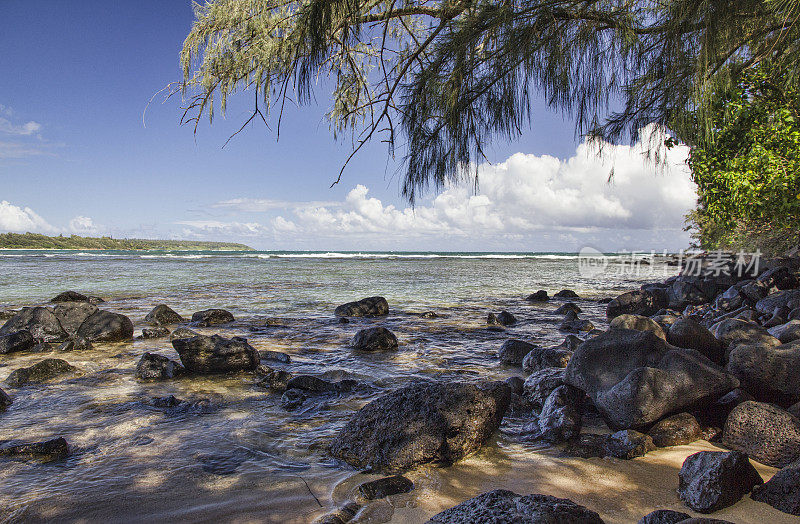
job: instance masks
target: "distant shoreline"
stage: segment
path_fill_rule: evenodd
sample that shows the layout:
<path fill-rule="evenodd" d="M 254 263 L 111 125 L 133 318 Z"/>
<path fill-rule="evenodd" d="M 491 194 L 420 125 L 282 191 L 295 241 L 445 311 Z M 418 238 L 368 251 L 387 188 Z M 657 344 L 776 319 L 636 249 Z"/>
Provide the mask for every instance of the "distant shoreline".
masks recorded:
<path fill-rule="evenodd" d="M 30 233 L 19 234 L 15 233 L 1 233 L 0 238 L 0 250 L 78 250 L 107 251 L 111 250 L 130 251 L 176 250 L 189 251 L 255 251 L 252 247 L 240 243 L 179 240 L 127 239 L 116 239 L 109 237 L 83 237 L 75 235 L 67 236 L 52 236 Z"/>

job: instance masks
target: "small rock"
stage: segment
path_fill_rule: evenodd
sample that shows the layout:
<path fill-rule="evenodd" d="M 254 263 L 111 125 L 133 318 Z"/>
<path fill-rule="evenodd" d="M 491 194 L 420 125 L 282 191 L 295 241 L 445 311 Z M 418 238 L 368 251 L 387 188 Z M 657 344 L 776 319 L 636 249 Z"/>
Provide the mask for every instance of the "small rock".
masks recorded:
<path fill-rule="evenodd" d="M 584 458 L 600 458 L 606 456 L 606 443 L 609 436 L 600 434 L 584 433 L 579 435 L 565 446 L 564 451 L 569 456 Z"/>
<path fill-rule="evenodd" d="M 76 368 L 72 366 L 67 362 L 63 360 L 50 358 L 41 361 L 27 368 L 19 368 L 12 372 L 6 380 L 6 382 L 10 387 L 19 388 L 31 383 L 39 383 L 47 381 L 61 375 L 76 371 Z"/>
<path fill-rule="evenodd" d="M 800 461 L 794 464 L 786 467 L 777 472 L 769 481 L 762 485 L 758 485 L 754 487 L 751 497 L 754 500 L 766 503 L 783 512 L 793 515 L 800 516 Z"/>
<path fill-rule="evenodd" d="M 54 460 L 62 458 L 68 454 L 69 450 L 67 442 L 62 436 L 48 441 L 34 443 L 22 444 L 0 447 L 0 456 L 34 456 L 48 460 Z"/>
<path fill-rule="evenodd" d="M 158 326 L 182 323 L 187 322 L 184 318 L 168 306 L 164 304 L 159 304 L 152 309 L 144 318 L 144 322 L 152 326 Z"/>
<path fill-rule="evenodd" d="M 534 345 L 521 340 L 511 339 L 503 343 L 498 352 L 498 356 L 501 363 L 508 365 L 517 366 L 521 365 L 526 355 L 531 351 L 537 347 Z"/>
<path fill-rule="evenodd" d="M 36 342 L 34 338 L 30 332 L 26 330 L 22 330 L 9 334 L 0 336 L 0 354 L 6 354 L 21 351 L 27 351 L 33 348 Z"/>
<path fill-rule="evenodd" d="M 80 326 L 76 333 L 77 337 L 85 338 L 92 342 L 121 342 L 131 340 L 133 336 L 133 325 L 130 319 L 123 315 L 106 311 L 98 310 L 84 321 Z"/>
<path fill-rule="evenodd" d="M 595 329 L 595 325 L 588 320 L 577 319 L 575 320 L 567 320 L 561 323 L 558 329 L 561 331 L 576 333 L 583 332 L 590 332 Z"/>
<path fill-rule="evenodd" d="M 29 350 L 33 353 L 47 353 L 52 351 L 53 349 L 52 345 L 46 342 L 42 342 L 37 344 Z"/>
<path fill-rule="evenodd" d="M 136 369 L 136 377 L 145 380 L 153 380 L 172 379 L 184 373 L 184 367 L 164 356 L 147 352 L 145 352 L 138 363 Z"/>
<path fill-rule="evenodd" d="M 606 454 L 616 458 L 628 460 L 638 457 L 643 456 L 647 453 L 656 449 L 656 447 L 651 437 L 634 430 L 621 430 L 609 436 L 605 444 Z"/>
<path fill-rule="evenodd" d="M 582 392 L 571 386 L 563 385 L 555 389 L 547 398 L 544 403 L 538 421 L 539 439 L 554 443 L 566 441 L 575 438 L 580 432 L 582 417 L 580 406 L 583 396 Z"/>
<path fill-rule="evenodd" d="M 548 301 L 549 297 L 547 291 L 543 290 L 540 290 L 526 297 L 526 301 L 537 302 L 541 302 Z"/>
<path fill-rule="evenodd" d="M 283 394 L 280 400 L 280 406 L 287 410 L 291 410 L 295 409 L 304 403 L 307 397 L 301 390 L 297 389 L 287 389 Z"/>
<path fill-rule="evenodd" d="M 689 514 L 684 513 L 672 510 L 656 510 L 638 520 L 638 524 L 677 524 L 684 521 L 684 520 L 692 518 Z"/>
<path fill-rule="evenodd" d="M 290 355 L 282 352 L 269 350 L 259 350 L 259 356 L 261 360 L 270 360 L 289 364 L 291 361 Z"/>
<path fill-rule="evenodd" d="M 800 339 L 800 319 L 794 319 L 784 324 L 769 328 L 768 332 L 782 343 L 788 343 Z"/>
<path fill-rule="evenodd" d="M 536 494 L 522 496 L 507 490 L 498 489 L 475 497 L 440 513 L 431 518 L 428 524 L 476 524 L 480 523 L 493 524 L 507 523 L 576 524 L 603 524 L 603 521 L 598 514 L 568 499 L 562 499 L 546 495 Z"/>
<path fill-rule="evenodd" d="M 299 375 L 292 378 L 287 382 L 286 387 L 288 390 L 294 389 L 316 393 L 323 393 L 336 391 L 336 386 L 332 383 L 311 375 Z"/>
<path fill-rule="evenodd" d="M 578 294 L 573 291 L 568 289 L 564 289 L 554 294 L 554 298 L 564 298 L 575 299 L 579 298 Z"/>
<path fill-rule="evenodd" d="M 373 351 L 398 350 L 398 341 L 396 336 L 390 331 L 383 327 L 373 327 L 360 330 L 356 333 L 352 341 L 352 348 L 363 351 Z"/>
<path fill-rule="evenodd" d="M 560 368 L 545 368 L 530 375 L 525 381 L 523 388 L 523 396 L 525 400 L 538 407 L 543 405 L 545 401 L 555 389 L 564 384 L 565 369 Z"/>
<path fill-rule="evenodd" d="M 414 489 L 414 483 L 402 475 L 394 475 L 396 476 L 386 477 L 372 481 L 363 483 L 358 488 L 361 495 L 368 500 L 373 500 L 391 496 L 396 494 L 407 493 Z"/>
<path fill-rule="evenodd" d="M 702 513 L 710 513 L 731 506 L 737 502 L 755 486 L 764 483 L 756 469 L 750 463 L 746 454 L 737 451 L 725 452 L 702 451 L 689 456 L 684 462 L 679 473 L 679 497 L 693 510 Z"/>
<path fill-rule="evenodd" d="M 84 351 L 92 349 L 92 344 L 88 339 L 81 337 L 74 337 L 64 342 L 56 349 L 60 352 L 79 351 Z"/>
<path fill-rule="evenodd" d="M 192 338 L 200 334 L 196 332 L 187 328 L 176 328 L 170 335 L 170 340 L 173 341 L 177 339 L 187 339 Z"/>
<path fill-rule="evenodd" d="M 0 390 L 0 411 L 4 411 L 12 402 L 11 398 L 6 392 L 1 389 Z"/>
<path fill-rule="evenodd" d="M 188 372 L 195 373 L 220 373 L 255 370 L 260 362 L 258 353 L 243 337 L 234 337 L 227 339 L 218 335 L 208 336 L 199 335 L 191 338 L 172 339 L 172 345 L 178 353 L 182 363 Z"/>
<path fill-rule="evenodd" d="M 379 296 L 374 296 L 362 299 L 358 301 L 346 303 L 341 305 L 336 308 L 334 314 L 339 317 L 371 317 L 388 315 L 389 311 L 388 301 L 383 297 Z"/>
<path fill-rule="evenodd" d="M 566 302 L 557 308 L 554 312 L 554 314 L 564 315 L 571 311 L 576 314 L 582 313 L 582 309 L 573 302 Z"/>
<path fill-rule="evenodd" d="M 50 300 L 51 303 L 68 302 L 89 302 L 89 297 L 80 293 L 73 291 L 66 291 L 59 294 L 55 297 Z"/>
<path fill-rule="evenodd" d="M 230 323 L 235 321 L 233 314 L 223 309 L 209 309 L 193 313 L 191 320 L 192 324 L 201 327 L 205 327 Z"/>
<path fill-rule="evenodd" d="M 489 313 L 487 317 L 487 324 L 492 325 L 498 325 L 507 326 L 515 324 L 517 321 L 516 317 L 512 314 L 506 311 L 502 311 L 500 314 Z"/>
<path fill-rule="evenodd" d="M 427 319 L 434 319 L 439 317 L 440 316 L 436 313 L 432 311 L 427 311 L 429 312 L 424 312 L 420 314 L 420 318 Z"/>
<path fill-rule="evenodd" d="M 661 447 L 675 446 L 688 444 L 702 438 L 702 428 L 695 418 L 690 413 L 680 413 L 664 419 L 655 424 L 648 433 L 656 446 Z"/>
<path fill-rule="evenodd" d="M 163 327 L 155 327 L 151 328 L 142 328 L 142 339 L 149 339 L 164 338 L 169 336 L 170 332 L 167 328 Z"/>
<path fill-rule="evenodd" d="M 357 504 L 352 502 L 348 502 L 338 509 L 315 520 L 312 524 L 345 524 L 353 519 L 361 507 Z"/>
<path fill-rule="evenodd" d="M 612 329 L 630 329 L 640 331 L 650 331 L 660 338 L 666 340 L 666 335 L 664 332 L 662 327 L 655 321 L 648 317 L 631 314 L 624 314 L 618 316 L 611 320 L 609 327 Z"/>

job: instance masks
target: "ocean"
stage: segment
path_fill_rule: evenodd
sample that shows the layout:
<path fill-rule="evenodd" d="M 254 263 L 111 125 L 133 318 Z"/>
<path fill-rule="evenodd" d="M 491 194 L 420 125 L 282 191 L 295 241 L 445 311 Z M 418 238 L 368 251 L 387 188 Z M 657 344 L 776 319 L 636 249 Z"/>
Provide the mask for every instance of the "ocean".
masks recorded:
<path fill-rule="evenodd" d="M 0 381 L 13 370 L 48 357 L 64 358 L 80 370 L 75 376 L 46 385 L 7 390 L 15 402 L 1 417 L 4 441 L 39 441 L 63 435 L 72 447 L 68 459 L 48 464 L 19 460 L 6 462 L 0 470 L 0 517 L 5 521 L 166 521 L 307 522 L 353 498 L 358 483 L 378 477 L 356 471 L 326 454 L 327 442 L 358 408 L 388 390 L 423 379 L 453 380 L 504 379 L 524 372 L 498 363 L 497 350 L 506 339 L 517 338 L 543 346 L 560 344 L 566 334 L 557 330 L 562 316 L 552 313 L 564 300 L 533 304 L 524 298 L 537 290 L 576 290 L 582 317 L 605 330 L 605 306 L 598 300 L 678 272 L 659 258 L 633 272 L 630 254 L 611 255 L 603 272 L 581 272 L 577 254 L 561 253 L 227 252 L 96 252 L 15 250 L 0 252 L 0 310 L 43 303 L 64 289 L 105 298 L 101 308 L 129 315 L 139 335 L 145 314 L 157 304 L 165 303 L 186 317 L 201 309 L 225 308 L 237 318 L 230 326 L 197 329 L 203 333 L 245 337 L 258 350 L 283 351 L 292 357 L 289 363 L 267 362 L 271 367 L 330 380 L 355 379 L 360 385 L 354 392 L 313 396 L 294 411 L 281 408 L 280 395 L 258 386 L 250 374 L 143 382 L 134 378 L 136 363 L 146 350 L 178 359 L 168 339 L 142 340 L 118 344 L 97 344 L 88 352 L 0 355 Z M 499 433 L 478 453 L 449 468 L 421 468 L 409 474 L 416 486 L 412 493 L 366 504 L 358 522 L 423 522 L 434 513 L 488 489 L 501 487 L 568 497 L 603 513 L 608 522 L 635 522 L 659 498 L 651 491 L 633 495 L 635 484 L 659 485 L 661 495 L 675 500 L 674 487 L 658 478 L 670 458 L 654 451 L 655 469 L 645 467 L 648 462 L 618 464 L 562 458 L 555 450 L 517 437 L 526 417 L 507 417 Z M 381 354 L 356 354 L 348 345 L 358 328 L 383 325 L 398 335 L 400 351 Z M 388 317 L 339 323 L 332 310 L 339 304 L 373 295 L 385 296 L 391 309 Z M 504 329 L 487 328 L 488 312 L 512 311 L 519 323 Z M 171 395 L 185 402 L 163 408 L 155 400 Z M 628 498 L 626 505 L 607 495 L 616 489 Z M 434 311 L 438 318 L 422 318 L 420 312 Z"/>

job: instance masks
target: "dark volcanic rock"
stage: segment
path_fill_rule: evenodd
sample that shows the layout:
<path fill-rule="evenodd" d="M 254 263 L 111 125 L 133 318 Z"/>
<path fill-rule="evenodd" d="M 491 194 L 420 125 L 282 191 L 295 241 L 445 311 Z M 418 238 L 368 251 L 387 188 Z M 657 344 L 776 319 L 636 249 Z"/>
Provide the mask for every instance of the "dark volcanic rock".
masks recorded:
<path fill-rule="evenodd" d="M 99 310 L 96 306 L 87 302 L 62 302 L 53 307 L 53 312 L 58 319 L 63 329 L 70 335 L 74 335 L 80 327 L 87 319 Z"/>
<path fill-rule="evenodd" d="M 84 338 L 92 342 L 121 342 L 131 340 L 133 336 L 133 325 L 130 319 L 126 316 L 111 312 L 98 310 L 84 321 L 76 332 L 76 336 Z"/>
<path fill-rule="evenodd" d="M 30 332 L 26 330 L 22 330 L 20 331 L 0 336 L 0 354 L 6 354 L 21 351 L 27 351 L 33 348 L 36 344 L 35 340 Z"/>
<path fill-rule="evenodd" d="M 517 321 L 516 317 L 512 314 L 506 311 L 502 311 L 500 314 L 489 313 L 487 317 L 487 323 L 490 325 L 498 325 L 507 326 L 515 324 Z"/>
<path fill-rule="evenodd" d="M 362 299 L 358 301 L 346 303 L 339 306 L 335 309 L 335 315 L 341 317 L 368 317 L 388 315 L 389 311 L 388 301 L 383 297 L 379 296 L 375 296 Z"/>
<path fill-rule="evenodd" d="M 176 328 L 170 335 L 170 340 L 173 341 L 177 339 L 187 338 L 191 338 L 199 335 L 200 334 L 190 329 L 184 328 Z"/>
<path fill-rule="evenodd" d="M 330 447 L 332 455 L 358 468 L 366 468 L 393 473 L 426 463 L 448 465 L 477 450 L 497 430 L 508 407 L 511 395 L 510 388 L 502 382 L 478 384 L 431 382 L 421 382 L 398 389 L 377 398 L 359 410 L 337 434 Z"/>
<path fill-rule="evenodd" d="M 583 396 L 581 391 L 568 385 L 562 385 L 555 389 L 547 398 L 544 403 L 538 419 L 538 438 L 550 442 L 560 442 L 572 439 L 580 433 L 582 418 L 580 406 Z"/>
<path fill-rule="evenodd" d="M 581 313 L 582 309 L 573 302 L 566 302 L 557 308 L 553 313 L 562 315 L 567 314 L 570 310 L 576 314 Z"/>
<path fill-rule="evenodd" d="M 621 329 L 609 331 L 586 341 L 576 350 L 566 369 L 565 382 L 586 392 L 611 426 L 617 429 L 636 428 L 655 422 L 667 414 L 677 412 L 695 404 L 699 401 L 720 396 L 738 386 L 738 381 L 725 373 L 723 369 L 695 351 L 675 348 L 652 333 Z"/>
<path fill-rule="evenodd" d="M 24 330 L 29 331 L 34 338 L 46 342 L 56 342 L 65 340 L 67 335 L 56 316 L 50 309 L 43 307 L 24 307 L 0 328 L 0 336 L 9 334 Z"/>
<path fill-rule="evenodd" d="M 523 397 L 527 401 L 535 406 L 542 406 L 546 400 L 555 389 L 564 384 L 564 378 L 565 370 L 562 368 L 545 368 L 531 374 L 525 381 L 523 387 Z"/>
<path fill-rule="evenodd" d="M 373 351 L 398 350 L 398 341 L 396 336 L 390 331 L 383 327 L 372 327 L 360 330 L 356 333 L 352 341 L 352 348 L 363 351 Z"/>
<path fill-rule="evenodd" d="M 523 496 L 507 490 L 495 490 L 475 497 L 440 513 L 431 518 L 429 524 L 565 524 L 602 524 L 603 521 L 598 514 L 569 500 L 538 494 Z"/>
<path fill-rule="evenodd" d="M 680 413 L 664 419 L 655 424 L 648 433 L 652 438 L 655 445 L 659 447 L 664 447 L 688 444 L 702 438 L 703 434 L 702 429 L 695 417 L 688 413 Z"/>
<path fill-rule="evenodd" d="M 763 327 L 757 324 L 734 318 L 730 318 L 721 321 L 711 326 L 710 330 L 717 340 L 726 348 L 732 348 L 740 344 L 762 345 L 767 346 L 771 345 L 775 346 L 780 345 L 780 341 L 774 337 Z"/>
<path fill-rule="evenodd" d="M 566 320 L 559 325 L 559 330 L 567 332 L 577 333 L 584 332 L 589 332 L 594 330 L 595 326 L 591 321 L 582 319 L 576 319 L 572 320 Z"/>
<path fill-rule="evenodd" d="M 167 337 L 171 334 L 168 328 L 162 327 L 154 327 L 150 328 L 143 328 L 141 335 L 142 339 L 150 339 L 163 338 Z"/>
<path fill-rule="evenodd" d="M 701 414 L 702 415 L 704 424 L 713 425 L 723 427 L 730 413 L 735 407 L 744 402 L 754 400 L 753 396 L 741 388 L 737 388 L 721 397 L 704 409 Z"/>
<path fill-rule="evenodd" d="M 289 411 L 295 409 L 303 404 L 307 398 L 304 392 L 298 389 L 287 389 L 283 394 L 280 400 L 280 406 Z"/>
<path fill-rule="evenodd" d="M 724 349 L 721 342 L 720 343 L 709 330 L 694 320 L 686 318 L 679 318 L 670 326 L 667 335 L 667 341 L 672 345 L 683 348 L 696 350 L 714 362 L 720 364 L 724 363 Z"/>
<path fill-rule="evenodd" d="M 184 368 L 179 364 L 162 355 L 145 352 L 138 363 L 136 369 L 136 377 L 141 379 L 152 380 L 171 379 L 183 374 Z"/>
<path fill-rule="evenodd" d="M 394 475 L 396 476 L 386 477 L 372 481 L 363 483 L 358 488 L 361 495 L 368 500 L 373 500 L 382 498 L 397 494 L 407 493 L 414 489 L 414 483 L 402 475 Z"/>
<path fill-rule="evenodd" d="M 788 405 L 800 400 L 800 342 L 795 342 L 778 346 L 739 345 L 731 351 L 726 369 L 740 380 L 741 387 L 753 395 L 756 399 L 768 402 L 776 402 Z"/>
<path fill-rule="evenodd" d="M 777 338 L 782 343 L 788 343 L 800 339 L 800 319 L 794 319 L 784 324 L 773 327 L 767 330 L 771 335 Z"/>
<path fill-rule="evenodd" d="M 34 443 L 20 444 L 0 447 L 0 456 L 33 456 L 49 460 L 53 460 L 61 458 L 67 455 L 69 450 L 67 442 L 64 438 L 60 437 L 47 441 Z"/>
<path fill-rule="evenodd" d="M 312 524 L 345 524 L 353 519 L 360 509 L 359 505 L 353 502 L 347 502 L 341 507 L 314 520 Z"/>
<path fill-rule="evenodd" d="M 679 493 L 682 500 L 692 509 L 701 513 L 710 513 L 733 505 L 763 481 L 756 469 L 751 465 L 746 454 L 737 451 L 723 452 L 703 451 L 689 456 L 684 462 L 679 473 Z"/>
<path fill-rule="evenodd" d="M 800 458 L 800 420 L 784 410 L 769 404 L 752 401 L 748 401 L 740 404 L 732 410 L 725 424 L 722 441 L 725 446 L 746 453 L 754 460 L 773 467 L 785 467 Z"/>
<path fill-rule="evenodd" d="M 754 500 L 766 503 L 783 512 L 794 515 L 800 516 L 800 461 L 791 466 L 787 466 L 776 473 L 766 484 L 754 487 L 751 497 Z"/>
<path fill-rule="evenodd" d="M 573 291 L 568 289 L 564 289 L 554 294 L 554 298 L 564 298 L 575 299 L 579 298 L 578 294 Z"/>
<path fill-rule="evenodd" d="M 13 371 L 6 380 L 7 384 L 12 387 L 19 388 L 31 383 L 39 383 L 47 381 L 58 376 L 76 371 L 76 368 L 72 366 L 67 362 L 63 360 L 50 358 L 41 361 L 27 368 L 19 368 Z"/>
<path fill-rule="evenodd" d="M 50 300 L 51 303 L 68 302 L 89 302 L 89 297 L 80 293 L 73 291 L 66 291 L 59 294 L 55 297 Z"/>
<path fill-rule="evenodd" d="M 144 322 L 152 326 L 158 326 L 181 323 L 186 322 L 186 320 L 168 306 L 164 304 L 161 304 L 154 307 L 144 318 Z"/>
<path fill-rule="evenodd" d="M 771 316 L 778 307 L 793 309 L 800 306 L 800 289 L 794 289 L 773 293 L 761 299 L 755 304 L 755 308 L 759 313 Z"/>
<path fill-rule="evenodd" d="M 501 363 L 516 366 L 520 366 L 528 353 L 537 347 L 532 344 L 528 343 L 521 340 L 511 339 L 503 343 L 498 352 L 498 356 Z"/>
<path fill-rule="evenodd" d="M 336 385 L 332 383 L 311 375 L 299 375 L 292 378 L 287 382 L 286 387 L 288 389 L 294 389 L 316 393 L 323 393 L 336 391 Z"/>
<path fill-rule="evenodd" d="M 660 338 L 666 339 L 666 335 L 664 332 L 662 327 L 654 320 L 645 316 L 629 314 L 624 314 L 616 317 L 611 321 L 609 327 L 613 329 L 630 329 L 640 331 L 650 331 Z"/>
<path fill-rule="evenodd" d="M 234 322 L 234 316 L 226 310 L 222 309 L 209 309 L 193 313 L 190 321 L 195 325 L 201 327 L 206 327 Z"/>
<path fill-rule="evenodd" d="M 564 448 L 564 452 L 569 456 L 584 458 L 601 458 L 606 456 L 606 441 L 610 435 L 587 433 L 582 433 L 568 443 Z"/>
<path fill-rule="evenodd" d="M 291 359 L 290 355 L 282 352 L 270 350 L 259 350 L 259 356 L 261 360 L 270 360 L 285 363 L 290 363 Z"/>
<path fill-rule="evenodd" d="M 621 430 L 609 436 L 605 443 L 605 450 L 607 455 L 613 457 L 626 460 L 630 460 L 637 457 L 643 456 L 647 453 L 657 449 L 650 436 L 634 430 Z"/>
<path fill-rule="evenodd" d="M 668 306 L 669 300 L 666 292 L 657 288 L 652 290 L 637 290 L 624 293 L 608 303 L 606 311 L 607 318 L 611 319 L 626 313 L 648 316 L 657 313 L 659 310 Z"/>
<path fill-rule="evenodd" d="M 172 339 L 172 345 L 179 354 L 182 363 L 188 372 L 195 373 L 220 373 L 255 370 L 259 363 L 259 354 L 244 338 L 238 337 L 227 339 L 218 335 L 208 336 L 199 335 L 191 338 Z"/>
<path fill-rule="evenodd" d="M 692 517 L 688 514 L 672 510 L 656 510 L 641 518 L 638 522 L 638 524 L 677 524 Z"/>
<path fill-rule="evenodd" d="M 569 349 L 562 343 L 561 345 L 552 347 L 544 348 L 536 347 L 526 355 L 522 362 L 523 370 L 530 373 L 537 371 L 544 368 L 565 368 L 573 354 L 573 350 Z M 573 337 L 573 335 L 568 336 Z"/>
<path fill-rule="evenodd" d="M 549 297 L 547 291 L 543 290 L 540 290 L 530 295 L 525 299 L 528 301 L 537 302 L 541 302 L 548 301 Z"/>
<path fill-rule="evenodd" d="M 85 338 L 81 337 L 74 337 L 64 342 L 56 349 L 60 352 L 79 351 L 83 351 L 87 350 L 92 349 L 92 345 L 90 341 Z"/>

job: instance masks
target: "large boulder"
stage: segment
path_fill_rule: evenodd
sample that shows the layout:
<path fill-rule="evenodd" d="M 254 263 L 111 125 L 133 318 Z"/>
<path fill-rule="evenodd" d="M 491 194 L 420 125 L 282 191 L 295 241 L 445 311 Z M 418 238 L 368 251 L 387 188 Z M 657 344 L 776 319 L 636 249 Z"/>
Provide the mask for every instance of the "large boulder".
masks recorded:
<path fill-rule="evenodd" d="M 800 516 L 800 461 L 780 470 L 767 482 L 754 488 L 751 497 L 754 500 L 766 503 L 783 512 L 793 515 Z"/>
<path fill-rule="evenodd" d="M 665 510 L 663 509 L 654 511 L 646 515 L 639 520 L 637 524 L 678 524 L 692 517 L 688 514 L 672 510 Z"/>
<path fill-rule="evenodd" d="M 647 453 L 657 449 L 650 436 L 634 430 L 627 429 L 618 431 L 608 436 L 605 442 L 605 455 L 625 460 L 631 460 L 638 457 L 646 455 Z"/>
<path fill-rule="evenodd" d="M 653 289 L 649 290 L 637 290 L 624 293 L 620 295 L 607 304 L 606 314 L 608 319 L 612 319 L 623 314 L 634 314 L 647 316 L 655 314 L 661 309 L 667 307 L 669 303 L 669 298 L 665 290 L 659 289 Z"/>
<path fill-rule="evenodd" d="M 640 331 L 650 331 L 660 338 L 666 339 L 666 335 L 661 325 L 651 318 L 639 315 L 629 314 L 624 314 L 618 316 L 611 320 L 609 327 L 612 329 L 630 329 Z"/>
<path fill-rule="evenodd" d="M 663 419 L 654 425 L 648 432 L 656 446 L 663 447 L 682 445 L 688 444 L 703 438 L 703 433 L 702 428 L 694 416 L 688 413 L 680 413 Z"/>
<path fill-rule="evenodd" d="M 763 483 L 763 479 L 749 461 L 747 455 L 738 451 L 726 452 L 703 451 L 693 454 L 686 458 L 679 473 L 679 493 L 682 500 L 692 509 L 701 513 L 710 513 L 731 506 L 737 502 L 755 486 Z"/>
<path fill-rule="evenodd" d="M 391 331 L 383 327 L 373 327 L 360 330 L 356 333 L 352 341 L 352 348 L 363 351 L 375 351 L 398 350 L 398 339 Z"/>
<path fill-rule="evenodd" d="M 535 346 L 532 350 L 527 353 L 522 362 L 523 371 L 530 373 L 546 368 L 565 368 L 567 365 L 574 351 L 571 347 L 577 347 L 563 343 L 557 346 L 544 348 Z M 572 335 L 567 336 L 577 338 Z"/>
<path fill-rule="evenodd" d="M 523 361 L 528 354 L 537 347 L 534 345 L 521 340 L 511 339 L 505 341 L 500 348 L 498 352 L 498 356 L 501 363 L 509 365 L 518 366 L 522 365 Z"/>
<path fill-rule="evenodd" d="M 133 339 L 133 325 L 130 319 L 124 315 L 101 310 L 98 310 L 84 321 L 77 330 L 76 336 L 84 338 L 92 342 L 121 342 Z"/>
<path fill-rule="evenodd" d="M 73 301 L 69 302 L 64 301 L 59 303 L 53 308 L 53 312 L 58 319 L 63 329 L 70 335 L 74 335 L 80 327 L 87 319 L 99 310 L 96 306 L 88 302 Z"/>
<path fill-rule="evenodd" d="M 23 368 L 19 368 L 13 371 L 5 381 L 11 387 L 18 388 L 33 383 L 39 383 L 48 381 L 61 375 L 76 371 L 76 368 L 72 366 L 67 362 L 63 360 L 50 358 L 41 361 L 29 367 Z"/>
<path fill-rule="evenodd" d="M 739 344 L 757 344 L 767 346 L 771 345 L 775 346 L 780 345 L 780 341 L 769 333 L 766 328 L 754 323 L 735 318 L 728 318 L 716 323 L 710 327 L 710 331 L 714 336 L 728 351 Z"/>
<path fill-rule="evenodd" d="M 71 291 L 65 291 L 59 294 L 50 300 L 51 303 L 70 302 L 89 302 L 90 298 L 87 296 L 77 292 L 69 290 Z"/>
<path fill-rule="evenodd" d="M 4 335 L 0 335 L 0 354 L 5 354 L 22 351 L 27 351 L 33 348 L 37 343 L 30 332 L 26 330 L 22 330 L 16 332 Z"/>
<path fill-rule="evenodd" d="M 497 430 L 510 403 L 511 391 L 506 384 L 499 382 L 476 384 L 464 383 L 420 382 L 392 391 L 373 400 L 356 413 L 334 438 L 330 447 L 331 454 L 357 468 L 368 467 L 376 471 L 394 473 L 427 463 L 448 465 L 477 450 Z"/>
<path fill-rule="evenodd" d="M 800 341 L 778 346 L 739 345 L 730 352 L 729 359 L 726 369 L 740 380 L 741 387 L 758 399 L 767 402 L 774 402 L 788 405 L 800 400 Z"/>
<path fill-rule="evenodd" d="M 698 305 L 706 303 L 714 296 L 716 289 L 709 281 L 697 278 L 678 277 L 667 290 L 669 301 L 669 307 L 676 309 L 682 309 L 689 305 Z"/>
<path fill-rule="evenodd" d="M 222 309 L 209 309 L 207 310 L 199 311 L 194 313 L 191 318 L 191 322 L 195 325 L 201 327 L 205 327 L 230 323 L 235 320 L 233 315 L 229 311 Z"/>
<path fill-rule="evenodd" d="M 689 349 L 694 349 L 707 357 L 714 362 L 720 364 L 724 362 L 724 349 L 722 345 L 709 330 L 694 320 L 687 318 L 680 318 L 671 324 L 667 333 L 667 341 L 671 344 L 678 347 Z"/>
<path fill-rule="evenodd" d="M 184 318 L 168 306 L 164 304 L 159 304 L 152 309 L 144 318 L 144 322 L 152 326 L 160 326 L 187 322 Z"/>
<path fill-rule="evenodd" d="M 7 335 L 18 331 L 25 330 L 29 331 L 35 339 L 46 342 L 56 342 L 65 340 L 68 336 L 54 313 L 49 308 L 43 307 L 26 307 L 21 309 L 18 313 L 8 320 L 0 329 L 0 335 Z"/>
<path fill-rule="evenodd" d="M 603 521 L 598 514 L 567 499 L 562 499 L 546 495 L 536 494 L 522 496 L 507 490 L 495 490 L 475 497 L 436 515 L 430 519 L 429 524 L 539 524 L 602 524 Z"/>
<path fill-rule="evenodd" d="M 145 380 L 155 380 L 172 379 L 184 373 L 184 367 L 165 356 L 151 353 L 145 352 L 138 363 L 136 369 L 135 377 Z"/>
<path fill-rule="evenodd" d="M 373 296 L 356 301 L 343 304 L 337 307 L 334 312 L 336 316 L 343 317 L 370 317 L 388 315 L 389 311 L 388 301 L 383 297 L 379 296 Z"/>
<path fill-rule="evenodd" d="M 178 338 L 172 340 L 172 345 L 179 355 L 184 368 L 189 372 L 193 373 L 208 374 L 255 370 L 258 366 L 260 359 L 257 351 L 244 338 L 238 337 L 227 339 L 217 335 L 210 336 L 199 335 L 189 338 Z"/>
<path fill-rule="evenodd" d="M 574 353 L 566 369 L 565 382 L 586 392 L 611 426 L 616 429 L 636 428 L 650 424 L 671 413 L 679 412 L 703 400 L 718 397 L 738 386 L 738 381 L 718 366 L 696 351 L 676 348 L 650 332 L 620 329 L 614 329 L 584 342 Z"/>
<path fill-rule="evenodd" d="M 732 449 L 742 451 L 758 462 L 775 467 L 785 467 L 800 458 L 800 421 L 788 412 L 770 404 L 748 401 L 737 405 L 729 415 L 724 428 L 722 440 L 723 444 Z"/>

